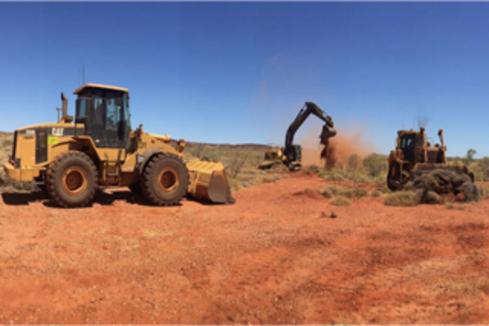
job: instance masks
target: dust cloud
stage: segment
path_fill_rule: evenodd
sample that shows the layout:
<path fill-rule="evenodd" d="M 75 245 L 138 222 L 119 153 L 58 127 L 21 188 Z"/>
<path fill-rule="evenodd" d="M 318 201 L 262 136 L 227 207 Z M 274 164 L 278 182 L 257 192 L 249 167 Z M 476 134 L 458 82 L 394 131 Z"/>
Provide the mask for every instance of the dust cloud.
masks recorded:
<path fill-rule="evenodd" d="M 320 157 L 324 146 L 319 143 L 319 138 L 320 130 L 312 129 L 307 129 L 305 136 L 298 141 L 302 146 L 302 162 L 303 166 L 309 166 L 314 165 L 322 167 L 326 166 L 343 168 L 347 167 L 350 159 L 353 155 L 357 155 L 357 160 L 360 161 L 368 155 L 375 152 L 375 147 L 372 142 L 368 141 L 365 136 L 364 128 L 346 128 L 338 129 L 338 134 L 330 140 L 328 151 L 328 163 Z"/>

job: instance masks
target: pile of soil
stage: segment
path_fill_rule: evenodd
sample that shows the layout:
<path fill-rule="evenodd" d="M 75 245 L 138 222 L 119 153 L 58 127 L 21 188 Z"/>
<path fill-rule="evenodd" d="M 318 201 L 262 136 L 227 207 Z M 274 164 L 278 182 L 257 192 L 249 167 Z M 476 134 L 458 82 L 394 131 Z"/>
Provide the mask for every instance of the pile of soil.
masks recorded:
<path fill-rule="evenodd" d="M 425 170 L 420 170 L 416 171 L 413 180 L 407 184 L 405 188 L 408 190 L 415 190 L 420 196 L 420 201 L 423 203 L 440 203 L 442 200 L 441 195 L 453 195 L 456 201 L 465 202 L 480 200 L 480 192 L 478 188 L 475 184 L 472 176 L 467 171 L 460 169 L 452 168 L 450 169 L 437 169 L 429 171 Z"/>

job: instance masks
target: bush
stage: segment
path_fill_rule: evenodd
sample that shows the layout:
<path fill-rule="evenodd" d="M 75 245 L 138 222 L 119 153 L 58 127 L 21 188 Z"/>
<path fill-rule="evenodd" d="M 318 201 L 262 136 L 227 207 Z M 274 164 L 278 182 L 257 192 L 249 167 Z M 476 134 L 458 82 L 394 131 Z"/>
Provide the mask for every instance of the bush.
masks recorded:
<path fill-rule="evenodd" d="M 238 176 L 245 165 L 248 159 L 248 155 L 245 153 L 237 153 L 228 165 L 227 168 L 231 177 L 236 177 Z"/>
<path fill-rule="evenodd" d="M 207 152 L 201 156 L 200 159 L 204 161 L 214 162 L 218 162 L 220 161 L 218 155 L 215 153 L 211 152 Z"/>
<path fill-rule="evenodd" d="M 334 196 L 330 189 L 327 188 L 322 191 L 321 190 L 321 195 L 326 198 L 330 199 L 331 198 Z"/>
<path fill-rule="evenodd" d="M 482 185 L 478 185 L 479 192 L 480 196 L 480 199 L 485 199 L 489 198 L 489 188 L 487 188 L 487 186 Z"/>
<path fill-rule="evenodd" d="M 474 162 L 470 165 L 469 169 L 474 172 L 475 175 L 477 180 L 482 181 L 488 181 L 489 179 L 489 157 L 485 157 L 481 159 Z"/>
<path fill-rule="evenodd" d="M 340 196 L 341 197 L 336 197 L 331 203 L 332 205 L 339 206 L 347 206 L 351 205 L 351 201 L 348 199 L 344 197 Z"/>
<path fill-rule="evenodd" d="M 385 174 L 388 168 L 386 155 L 385 156 L 381 154 L 375 154 L 375 153 L 367 156 L 363 161 L 363 166 L 366 170 L 368 175 L 372 177 L 378 177 Z"/>
<path fill-rule="evenodd" d="M 375 190 L 371 193 L 371 197 L 372 197 L 376 198 L 381 196 L 381 192 L 377 190 Z"/>
<path fill-rule="evenodd" d="M 384 204 L 388 206 L 414 206 L 418 204 L 419 204 L 420 200 L 419 195 L 415 193 L 417 192 L 411 191 L 398 191 L 400 192 L 391 193 L 385 196 L 384 200 Z"/>
<path fill-rule="evenodd" d="M 341 196 L 352 199 L 354 198 L 357 199 L 365 196 L 369 193 L 364 189 L 358 188 L 353 189 L 351 188 L 338 187 L 334 186 L 331 186 L 325 189 L 335 196 Z"/>

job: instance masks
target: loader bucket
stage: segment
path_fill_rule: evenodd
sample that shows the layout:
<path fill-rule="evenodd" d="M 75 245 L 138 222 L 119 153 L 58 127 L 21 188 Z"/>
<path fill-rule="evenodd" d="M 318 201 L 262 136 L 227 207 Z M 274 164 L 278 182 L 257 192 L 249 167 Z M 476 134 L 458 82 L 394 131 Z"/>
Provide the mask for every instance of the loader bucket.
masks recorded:
<path fill-rule="evenodd" d="M 190 196 L 199 200 L 222 204 L 230 204 L 235 202 L 231 194 L 231 189 L 222 163 L 211 162 L 198 160 L 197 159 L 187 162 L 187 167 L 189 171 L 190 179 L 189 186 L 187 191 Z"/>

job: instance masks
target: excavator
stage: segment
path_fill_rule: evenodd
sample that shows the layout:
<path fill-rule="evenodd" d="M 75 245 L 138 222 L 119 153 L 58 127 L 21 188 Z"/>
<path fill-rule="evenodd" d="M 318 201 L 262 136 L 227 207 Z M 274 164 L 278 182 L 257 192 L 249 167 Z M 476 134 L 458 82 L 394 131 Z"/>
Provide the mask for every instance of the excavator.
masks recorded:
<path fill-rule="evenodd" d="M 318 106 L 312 102 L 305 102 L 304 106 L 300 110 L 296 117 L 289 126 L 286 133 L 285 142 L 285 146 L 282 148 L 275 148 L 266 152 L 265 153 L 264 161 L 258 166 L 261 169 L 269 169 L 278 164 L 283 164 L 291 171 L 297 171 L 301 169 L 302 165 L 301 161 L 302 157 L 302 150 L 301 145 L 293 144 L 295 134 L 309 116 L 312 114 L 314 115 L 324 122 L 320 136 L 320 143 L 324 146 L 320 157 L 326 160 L 328 156 L 329 143 L 329 139 L 336 135 L 336 131 L 332 117 L 328 115 Z"/>

